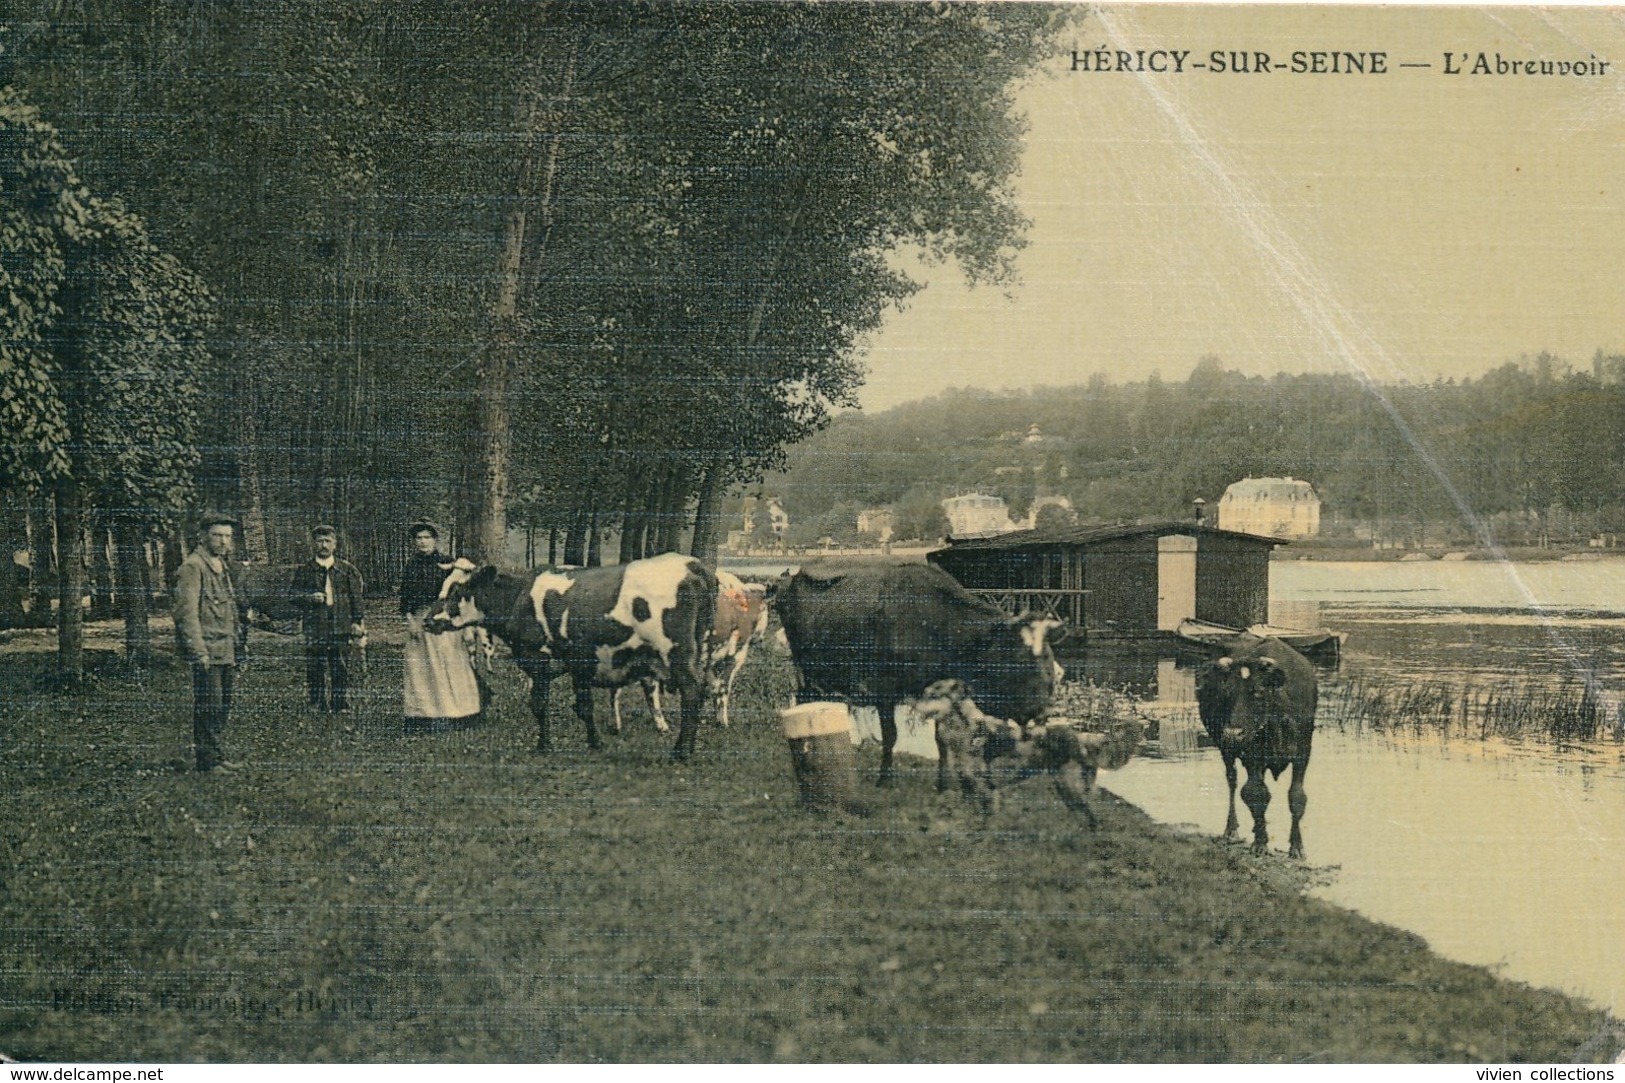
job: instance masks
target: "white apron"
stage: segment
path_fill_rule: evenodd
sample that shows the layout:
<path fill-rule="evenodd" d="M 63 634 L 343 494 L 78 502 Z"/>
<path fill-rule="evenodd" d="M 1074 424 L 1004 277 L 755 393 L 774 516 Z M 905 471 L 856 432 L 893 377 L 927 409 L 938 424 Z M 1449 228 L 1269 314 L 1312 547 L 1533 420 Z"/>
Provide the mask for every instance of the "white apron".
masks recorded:
<path fill-rule="evenodd" d="M 430 634 L 423 632 L 423 615 L 414 613 L 407 616 L 407 635 L 404 651 L 404 716 L 410 718 L 455 720 L 467 718 L 480 713 L 480 697 L 470 654 L 470 629 L 453 632 Z"/>

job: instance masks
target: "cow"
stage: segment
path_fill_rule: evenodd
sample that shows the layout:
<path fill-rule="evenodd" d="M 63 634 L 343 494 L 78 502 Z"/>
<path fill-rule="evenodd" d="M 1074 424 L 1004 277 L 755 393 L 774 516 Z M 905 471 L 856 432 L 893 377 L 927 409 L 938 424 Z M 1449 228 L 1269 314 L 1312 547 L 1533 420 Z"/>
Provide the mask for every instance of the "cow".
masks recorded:
<path fill-rule="evenodd" d="M 679 732 L 672 756 L 680 761 L 693 755 L 706 686 L 703 656 L 715 609 L 716 578 L 698 561 L 675 552 L 622 565 L 537 573 L 524 577 L 507 575 L 490 566 L 474 570 L 471 564 L 451 570 L 424 624 L 429 631 L 440 632 L 481 624 L 509 644 L 516 662 L 531 680 L 530 705 L 538 725 L 538 752 L 552 751 L 547 707 L 554 660 L 571 679 L 577 715 L 586 726 L 589 748 L 602 747 L 593 715 L 592 688 L 616 688 L 643 679 L 667 682 L 681 695 Z"/>
<path fill-rule="evenodd" d="M 998 776 L 1013 774 L 1019 779 L 1044 772 L 1052 778 L 1057 793 L 1070 810 L 1081 813 L 1093 829 L 1099 824 L 1088 800 L 1099 770 L 1120 767 L 1131 758 L 1143 735 L 1143 727 L 1134 719 L 1120 719 L 1106 732 L 1083 732 L 1062 718 L 1028 726 L 990 717 L 980 710 L 963 681 L 949 679 L 934 682 L 914 704 L 916 712 L 934 722 L 940 763 L 944 771 L 956 776 L 965 796 L 979 800 L 984 813 L 991 815 L 999 807 Z"/>
<path fill-rule="evenodd" d="M 878 784 L 892 785 L 897 705 L 919 698 L 934 681 L 959 678 L 984 712 L 1020 723 L 1037 717 L 1046 709 L 1062 674 L 1044 637 L 1058 622 L 1018 620 L 970 594 L 946 572 L 927 564 L 904 564 L 801 570 L 779 582 L 774 601 L 800 678 L 800 694 L 845 699 L 855 705 L 876 707 L 880 719 L 883 749 Z M 946 790 L 950 781 L 945 765 L 939 763 L 938 787 Z"/>
<path fill-rule="evenodd" d="M 717 705 L 718 720 L 723 727 L 730 726 L 729 707 L 733 685 L 740 670 L 747 661 L 752 640 L 765 634 L 768 619 L 767 590 L 762 584 L 745 583 L 732 573 L 717 570 L 717 604 L 706 650 L 706 668 L 709 699 Z M 665 734 L 669 729 L 661 704 L 661 686 L 656 680 L 648 678 L 641 681 L 657 731 Z M 612 700 L 613 726 L 617 733 L 622 729 L 621 700 L 629 685 L 615 689 Z"/>
<path fill-rule="evenodd" d="M 717 574 L 717 607 L 709 641 L 707 668 L 710 694 L 718 704 L 718 720 L 723 727 L 729 727 L 729 707 L 733 685 L 748 658 L 752 641 L 765 635 L 768 619 L 767 589 L 763 584 L 746 583 L 730 572 L 719 570 Z"/>
<path fill-rule="evenodd" d="M 1243 635 L 1226 644 L 1223 655 L 1203 668 L 1198 677 L 1197 698 L 1202 724 L 1222 755 L 1229 791 L 1228 814 L 1224 837 L 1232 840 L 1239 834 L 1236 808 L 1237 760 L 1247 768 L 1247 780 L 1240 793 L 1252 813 L 1255 854 L 1267 850 L 1266 810 L 1270 800 L 1265 771 L 1278 778 L 1289 767 L 1293 770 L 1287 798 L 1292 816 L 1289 855 L 1300 860 L 1304 855 L 1300 824 L 1307 802 L 1303 779 L 1309 762 L 1318 694 L 1316 676 L 1311 664 L 1295 650 L 1277 639 Z"/>

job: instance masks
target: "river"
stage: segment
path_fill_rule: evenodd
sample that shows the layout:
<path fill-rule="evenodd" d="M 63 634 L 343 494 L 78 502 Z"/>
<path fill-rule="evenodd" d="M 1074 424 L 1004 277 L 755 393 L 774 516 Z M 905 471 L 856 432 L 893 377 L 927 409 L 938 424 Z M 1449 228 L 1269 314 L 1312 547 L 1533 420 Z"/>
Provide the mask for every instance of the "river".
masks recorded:
<path fill-rule="evenodd" d="M 1272 566 L 1273 619 L 1299 625 L 1313 619 L 1350 634 L 1341 670 L 1322 674 L 1322 711 L 1307 783 L 1309 804 L 1303 827 L 1309 862 L 1324 871 L 1314 895 L 1419 934 L 1447 957 L 1490 967 L 1506 977 L 1574 993 L 1618 1014 L 1625 1003 L 1625 758 L 1615 729 L 1585 741 L 1487 739 L 1407 726 L 1402 719 L 1381 728 L 1338 720 L 1338 697 L 1358 681 L 1526 682 L 1558 689 L 1590 678 L 1612 704 L 1625 692 L 1625 560 L 1499 565 L 1489 562 L 1326 563 L 1281 561 Z M 1101 778 L 1104 786 L 1161 821 L 1212 836 L 1223 830 L 1227 790 L 1217 753 L 1199 747 L 1195 709 L 1187 705 L 1192 673 L 1167 659 L 1159 666 L 1161 741 L 1148 754 Z M 1288 823 L 1284 782 L 1272 784 L 1271 847 L 1284 848 Z M 1237 799 L 1243 837 L 1250 837 L 1250 815 Z"/>

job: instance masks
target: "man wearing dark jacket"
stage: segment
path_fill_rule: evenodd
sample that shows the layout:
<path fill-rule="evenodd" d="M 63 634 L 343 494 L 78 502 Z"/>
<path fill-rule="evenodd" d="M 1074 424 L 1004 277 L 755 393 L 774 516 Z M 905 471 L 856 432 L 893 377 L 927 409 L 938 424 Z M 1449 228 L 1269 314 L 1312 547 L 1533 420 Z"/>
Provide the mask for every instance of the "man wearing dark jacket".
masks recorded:
<path fill-rule="evenodd" d="M 225 766 L 220 740 L 230 711 L 236 667 L 244 660 L 247 628 L 245 593 L 233 582 L 231 566 L 235 519 L 211 514 L 201 520 L 202 542 L 182 563 L 177 573 L 174 616 L 179 652 L 192 667 L 194 703 L 194 742 L 197 771 L 206 772 Z"/>
<path fill-rule="evenodd" d="M 303 619 L 308 696 L 311 709 L 339 712 L 347 709 L 351 651 L 365 634 L 362 577 L 353 564 L 336 557 L 338 538 L 335 527 L 320 524 L 311 531 L 313 558 L 295 568 L 289 592 Z"/>

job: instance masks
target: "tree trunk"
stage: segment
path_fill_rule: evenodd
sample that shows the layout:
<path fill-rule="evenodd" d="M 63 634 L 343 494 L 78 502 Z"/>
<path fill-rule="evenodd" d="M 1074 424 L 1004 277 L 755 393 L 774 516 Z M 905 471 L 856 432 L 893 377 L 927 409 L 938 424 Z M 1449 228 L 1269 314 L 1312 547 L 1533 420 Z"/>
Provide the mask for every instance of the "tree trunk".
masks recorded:
<path fill-rule="evenodd" d="M 145 670 L 151 666 L 152 651 L 149 621 L 149 602 L 151 583 L 145 545 L 146 529 L 135 520 L 119 519 L 114 527 L 118 560 L 119 596 L 125 627 L 125 658 L 129 667 L 136 670 Z"/>
<path fill-rule="evenodd" d="M 563 559 L 565 564 L 576 567 L 584 566 L 587 543 L 586 535 L 589 524 L 588 508 L 584 504 L 577 509 L 565 539 Z"/>
<path fill-rule="evenodd" d="M 659 531 L 654 543 L 655 550 L 659 552 L 675 552 L 681 550 L 681 538 L 686 522 L 686 512 L 689 492 L 687 476 L 682 469 L 675 467 L 669 471 L 661 499 L 660 510 L 657 514 Z"/>
<path fill-rule="evenodd" d="M 719 453 L 714 455 L 706 465 L 702 474 L 690 553 L 707 564 L 716 565 L 721 538 L 725 462 L 723 456 Z"/>
<path fill-rule="evenodd" d="M 15 628 L 23 626 L 26 619 L 25 602 L 28 579 L 24 566 L 16 562 L 15 555 L 28 552 L 26 512 L 23 503 L 9 494 L 0 494 L 0 628 Z"/>
<path fill-rule="evenodd" d="M 30 578 L 28 590 L 30 601 L 29 623 L 32 627 L 41 628 L 53 626 L 55 622 L 51 611 L 52 593 L 49 587 L 50 575 L 56 564 L 51 525 L 52 507 L 49 496 L 43 490 L 30 500 L 27 515 L 27 528 L 30 552 Z"/>
<path fill-rule="evenodd" d="M 635 467 L 630 467 L 625 481 L 618 556 L 618 562 L 624 564 L 643 557 L 643 536 L 647 521 L 647 502 L 644 496 L 655 487 L 653 482 L 646 483 L 641 480 Z"/>
<path fill-rule="evenodd" d="M 84 612 L 82 606 L 86 590 L 85 535 L 85 508 L 80 484 L 72 479 L 59 479 L 55 485 L 56 517 L 59 552 L 58 629 L 58 673 L 67 681 L 77 681 L 83 677 Z"/>
<path fill-rule="evenodd" d="M 476 562 L 498 563 L 505 548 L 507 527 L 508 467 L 511 439 L 510 389 L 517 353 L 524 335 L 521 313 L 527 269 L 541 265 L 552 223 L 551 205 L 562 140 L 556 109 L 544 109 L 541 82 L 547 69 L 539 58 L 531 64 L 516 93 L 515 119 L 524 147 L 515 178 L 512 207 L 504 219 L 495 297 L 492 304 L 490 326 L 477 371 L 471 456 L 475 473 L 470 528 L 463 531 Z M 558 98 L 564 100 L 572 93 L 579 49 L 573 47 L 564 69 Z M 534 224 L 541 227 L 527 259 L 527 230 Z M 539 221 L 532 223 L 530 209 L 534 204 Z M 552 135 L 540 146 L 548 130 Z"/>
<path fill-rule="evenodd" d="M 559 548 L 559 531 L 557 526 L 549 527 L 548 558 L 547 564 L 551 567 L 556 567 Z"/>
<path fill-rule="evenodd" d="M 88 531 L 89 547 L 87 555 L 89 566 L 91 600 L 90 620 L 109 620 L 114 616 L 117 592 L 113 559 L 109 549 L 109 531 L 102 515 L 92 515 Z"/>
<path fill-rule="evenodd" d="M 260 464 L 261 450 L 258 437 L 257 410 L 254 390 L 257 380 L 255 374 L 247 374 L 239 385 L 246 391 L 239 406 L 240 440 L 238 447 L 238 464 L 243 530 L 241 557 L 262 565 L 270 560 L 271 546 L 268 538 Z"/>
<path fill-rule="evenodd" d="M 175 582 L 181 564 L 188 554 L 187 535 L 184 529 L 177 528 L 167 532 L 165 543 L 162 547 L 160 557 L 163 590 L 167 594 Z"/>
<path fill-rule="evenodd" d="M 586 567 L 600 567 L 602 563 L 602 534 L 600 526 L 600 512 L 595 498 L 592 503 L 588 533 L 588 547 L 586 557 Z"/>

